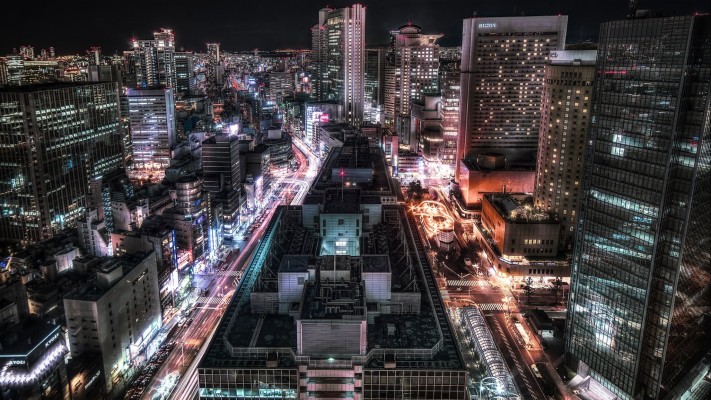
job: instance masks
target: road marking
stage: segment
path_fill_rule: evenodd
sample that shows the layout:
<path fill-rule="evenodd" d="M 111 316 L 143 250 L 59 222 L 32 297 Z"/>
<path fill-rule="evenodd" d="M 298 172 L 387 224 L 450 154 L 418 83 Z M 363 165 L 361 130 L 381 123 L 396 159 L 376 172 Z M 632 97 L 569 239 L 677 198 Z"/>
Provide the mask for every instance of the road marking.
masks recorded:
<path fill-rule="evenodd" d="M 196 301 L 196 303 L 200 303 L 210 305 L 217 305 L 221 304 L 224 298 L 225 297 L 220 297 L 212 296 L 210 297 L 198 297 Z"/>
<path fill-rule="evenodd" d="M 448 280 L 447 282 L 448 286 L 460 287 L 475 286 L 486 288 L 491 287 L 491 283 L 486 280 Z"/>

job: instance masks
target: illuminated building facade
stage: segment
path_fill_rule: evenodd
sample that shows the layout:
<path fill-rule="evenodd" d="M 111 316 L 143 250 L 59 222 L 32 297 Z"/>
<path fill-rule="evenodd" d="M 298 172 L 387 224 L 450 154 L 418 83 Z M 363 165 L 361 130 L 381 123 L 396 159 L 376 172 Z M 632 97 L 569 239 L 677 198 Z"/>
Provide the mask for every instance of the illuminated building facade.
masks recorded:
<path fill-rule="evenodd" d="M 333 149 L 302 206 L 279 207 L 270 222 L 250 264 L 246 267 L 242 282 L 228 306 L 215 335 L 198 367 L 199 399 L 218 397 L 302 399 L 469 399 L 466 387 L 468 376 L 457 347 L 414 221 L 396 202 L 396 190 L 389 177 L 383 152 L 378 147 L 369 147 L 367 137 L 345 141 L 343 147 Z M 355 150 L 363 148 L 367 151 L 355 163 Z"/>
<path fill-rule="evenodd" d="M 319 10 L 319 23 L 312 28 L 312 51 L 316 75 L 316 98 L 320 101 L 333 100 L 343 104 L 346 122 L 358 126 L 363 120 L 365 96 L 365 25 L 366 7 L 360 4 L 355 4 L 350 7 L 338 9 L 326 8 Z"/>
<path fill-rule="evenodd" d="M 382 123 L 382 115 L 384 102 L 385 68 L 387 48 L 368 48 L 365 52 L 365 93 L 364 116 L 365 120 L 375 124 Z"/>
<path fill-rule="evenodd" d="M 93 259 L 96 277 L 63 297 L 68 339 L 72 357 L 77 357 L 84 353 L 96 352 L 101 354 L 102 362 L 102 373 L 107 394 L 123 378 L 123 374 L 138 361 L 137 357 L 141 351 L 147 350 L 148 345 L 162 325 L 158 278 L 155 253 L 137 253 L 121 257 Z"/>
<path fill-rule="evenodd" d="M 436 94 L 438 90 L 439 46 L 435 42 L 443 36 L 439 34 L 421 34 L 422 29 L 418 26 L 410 24 L 403 26 L 398 30 L 392 32 L 391 47 L 387 59 L 385 70 L 386 77 L 384 117 L 386 126 L 395 127 L 395 133 L 402 134 L 409 132 L 410 108 L 412 102 L 421 99 L 423 94 Z M 401 144 L 410 144 L 403 140 Z M 411 144 L 411 150 L 416 150 Z"/>
<path fill-rule="evenodd" d="M 511 277 L 512 281 L 523 283 L 529 276 L 537 283 L 547 283 L 560 277 L 567 281 L 570 274 L 570 263 L 566 257 L 558 252 L 560 222 L 552 215 L 533 206 L 533 197 L 524 193 L 486 193 L 482 200 L 481 222 L 477 222 L 480 243 L 485 255 L 481 260 L 483 268 L 493 268 L 499 275 Z"/>
<path fill-rule="evenodd" d="M 213 194 L 214 202 L 222 206 L 222 233 L 225 238 L 231 238 L 239 223 L 242 201 L 246 199 L 241 196 L 241 171 L 238 139 L 236 135 L 217 135 L 203 141 L 201 153 L 204 185 L 204 189 Z"/>
<path fill-rule="evenodd" d="M 38 318 L 33 317 L 0 330 L 0 398 L 7 399 L 25 399 L 29 400 L 62 399 L 67 397 L 67 373 L 64 362 L 64 357 L 68 351 L 65 345 L 66 341 L 60 326 L 45 323 Z"/>
<path fill-rule="evenodd" d="M 457 159 L 472 158 L 483 152 L 497 152 L 505 155 L 509 163 L 535 164 L 539 130 L 541 101 L 543 90 L 545 65 L 550 52 L 564 50 L 568 16 L 526 16 L 524 17 L 470 18 L 464 20 L 462 45 L 459 143 Z"/>
<path fill-rule="evenodd" d="M 175 92 L 184 97 L 191 94 L 191 81 L 193 78 L 193 60 L 194 56 L 193 53 L 187 52 L 174 52 L 176 81 Z"/>
<path fill-rule="evenodd" d="M 0 217 L 0 237 L 29 243 L 49 238 L 62 229 L 74 226 L 87 207 L 91 181 L 123 166 L 119 116 L 118 93 L 116 83 L 70 84 L 54 84 L 0 89 L 0 139 L 2 143 L 0 172 L 1 180 L 0 202 L 2 209 Z"/>
<path fill-rule="evenodd" d="M 442 136 L 443 142 L 439 152 L 439 159 L 442 163 L 451 167 L 453 173 L 456 163 L 457 139 L 458 138 L 459 120 L 460 82 L 460 71 L 459 62 L 448 62 L 440 64 L 439 80 L 441 98 L 440 113 Z"/>
<path fill-rule="evenodd" d="M 711 299 L 711 245 L 711 209 L 708 204 L 711 191 L 711 133 L 709 121 L 709 104 L 711 92 L 711 16 L 707 14 L 662 18 L 634 18 L 601 24 L 598 52 L 583 190 L 573 262 L 573 275 L 568 316 L 567 363 L 599 391 L 609 390 L 609 398 L 630 399 L 682 398 L 683 385 L 691 368 L 709 349 L 709 306 Z"/>
<path fill-rule="evenodd" d="M 592 100 L 592 88 L 595 72 L 596 50 L 567 50 L 555 52 L 555 56 L 551 55 L 545 71 L 545 85 L 543 91 L 540 130 L 536 169 L 535 206 L 552 213 L 561 221 L 561 247 L 567 249 L 571 249 L 577 217 L 577 206 L 582 187 L 583 169 L 585 154 L 584 150 L 589 123 Z"/>
<path fill-rule="evenodd" d="M 132 147 L 132 161 L 131 174 L 139 178 L 157 182 L 163 179 L 166 168 L 170 166 L 171 148 L 176 144 L 175 103 L 173 89 L 128 89 L 128 98 L 129 123 Z"/>
<path fill-rule="evenodd" d="M 175 36 L 172 30 L 162 28 L 158 31 L 154 32 L 154 39 L 150 40 L 141 40 L 135 39 L 132 41 L 133 49 L 133 55 L 136 65 L 136 74 L 137 86 L 141 88 L 155 87 L 161 85 L 166 87 L 176 89 L 175 42 Z"/>

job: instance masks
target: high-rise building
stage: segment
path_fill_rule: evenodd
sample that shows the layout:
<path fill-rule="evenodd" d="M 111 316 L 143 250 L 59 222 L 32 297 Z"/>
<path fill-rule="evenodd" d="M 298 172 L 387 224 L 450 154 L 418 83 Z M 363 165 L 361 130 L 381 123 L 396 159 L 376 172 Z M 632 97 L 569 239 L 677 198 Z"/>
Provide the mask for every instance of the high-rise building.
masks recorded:
<path fill-rule="evenodd" d="M 207 43 L 206 46 L 208 55 L 212 63 L 219 64 L 221 60 L 220 49 L 220 43 Z"/>
<path fill-rule="evenodd" d="M 364 107 L 365 120 L 374 123 L 382 123 L 382 115 L 384 102 L 385 76 L 385 67 L 387 48 L 368 48 L 365 52 L 365 73 L 364 77 L 365 92 L 364 96 L 365 100 Z"/>
<path fill-rule="evenodd" d="M 95 277 L 63 298 L 68 340 L 72 356 L 76 357 L 84 353 L 101 353 L 102 374 L 106 392 L 110 392 L 116 383 L 120 382 L 132 362 L 137 362 L 141 352 L 149 346 L 162 325 L 156 257 L 155 252 L 138 253 L 121 257 L 110 257 L 93 259 L 89 262 L 94 268 Z"/>
<path fill-rule="evenodd" d="M 87 205 L 91 181 L 123 166 L 119 116 L 117 83 L 61 84 L 10 87 L 0 90 L 0 140 L 3 144 L 0 153 L 3 162 L 0 166 L 0 205 L 2 212 L 0 218 L 0 237 L 29 243 L 49 238 L 61 229 L 73 226 Z"/>
<path fill-rule="evenodd" d="M 394 126 L 397 134 L 409 132 L 410 106 L 413 101 L 420 100 L 423 94 L 434 94 L 438 92 L 439 46 L 435 42 L 444 35 L 438 34 L 422 34 L 422 29 L 418 26 L 410 24 L 401 27 L 396 31 L 391 32 L 392 37 L 391 42 L 390 53 L 387 58 L 385 70 L 386 78 L 384 117 L 386 126 Z"/>
<path fill-rule="evenodd" d="M 203 140 L 201 154 L 203 171 L 204 189 L 213 194 L 214 203 L 222 205 L 222 218 L 223 236 L 230 239 L 239 223 L 242 196 L 240 184 L 242 180 L 241 173 L 238 136 L 234 135 L 219 135 Z"/>
<path fill-rule="evenodd" d="M 176 92 L 182 96 L 185 96 L 191 94 L 191 80 L 193 76 L 193 53 L 187 52 L 174 52 L 176 80 Z"/>
<path fill-rule="evenodd" d="M 571 249 L 577 217 L 576 212 L 582 187 L 583 169 L 585 155 L 584 151 L 587 135 L 592 100 L 592 88 L 595 72 L 596 50 L 565 50 L 552 53 L 545 69 L 545 76 L 542 103 L 534 202 L 535 206 L 552 214 L 561 221 L 561 236 L 559 242 L 563 250 Z"/>
<path fill-rule="evenodd" d="M 469 18 L 464 20 L 462 45 L 459 143 L 457 153 L 457 159 L 474 159 L 478 154 L 492 152 L 504 154 L 508 164 L 535 165 L 539 130 L 541 100 L 545 65 L 550 52 L 564 50 L 568 16 L 533 16 L 527 17 Z"/>
<path fill-rule="evenodd" d="M 164 178 L 165 170 L 170 164 L 171 148 L 176 142 L 176 130 L 174 98 L 172 89 L 131 89 L 127 90 L 131 143 L 132 161 L 131 176 L 158 182 Z"/>
<path fill-rule="evenodd" d="M 32 46 L 20 46 L 19 55 L 25 60 L 34 60 L 35 56 L 34 47 Z"/>
<path fill-rule="evenodd" d="M 466 384 L 468 377 L 444 308 L 412 217 L 397 202 L 382 149 L 370 146 L 367 136 L 346 140 L 342 147 L 334 148 L 306 198 L 303 206 L 278 207 L 266 229 L 254 258 L 245 269 L 240 289 L 236 291 L 198 368 L 200 393 L 203 398 L 226 395 L 250 398 L 331 399 L 469 399 Z"/>
<path fill-rule="evenodd" d="M 355 4 L 350 7 L 338 9 L 324 8 L 319 11 L 319 23 L 312 28 L 312 50 L 316 72 L 316 96 L 319 101 L 332 100 L 338 101 L 344 105 L 346 122 L 359 126 L 363 120 L 365 93 L 364 75 L 365 71 L 365 23 L 366 7 L 360 4 Z"/>
<path fill-rule="evenodd" d="M 459 123 L 460 80 L 460 66 L 458 61 L 446 62 L 440 65 L 439 80 L 441 98 L 440 113 L 442 132 L 442 144 L 440 148 L 439 159 L 442 164 L 450 167 L 453 174 L 456 163 L 456 154 Z"/>
<path fill-rule="evenodd" d="M 570 305 L 568 309 L 567 363 L 585 379 L 589 388 L 598 392 L 610 391 L 609 398 L 630 399 L 685 398 L 684 391 L 694 379 L 692 368 L 709 349 L 711 286 L 711 206 L 711 126 L 709 122 L 709 103 L 711 99 L 711 15 L 698 15 L 660 18 L 635 18 L 605 23 L 601 26 L 583 185 L 583 191 L 574 254 Z"/>
<path fill-rule="evenodd" d="M 175 52 L 175 40 L 174 33 L 169 29 L 162 28 L 158 31 L 154 32 L 154 39 L 150 40 L 141 40 L 135 39 L 132 41 L 133 47 L 133 55 L 136 65 L 136 74 L 137 86 L 143 88 L 148 88 L 161 85 L 171 88 L 176 88 L 176 75 L 174 54 Z"/>

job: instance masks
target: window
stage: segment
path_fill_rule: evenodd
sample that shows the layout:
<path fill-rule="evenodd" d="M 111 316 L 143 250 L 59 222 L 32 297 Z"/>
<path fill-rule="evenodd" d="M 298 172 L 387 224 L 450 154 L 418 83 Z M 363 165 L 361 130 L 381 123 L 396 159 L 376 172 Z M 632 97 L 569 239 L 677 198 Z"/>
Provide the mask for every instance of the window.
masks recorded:
<path fill-rule="evenodd" d="M 344 219 L 339 219 L 338 221 L 338 225 L 344 225 Z"/>

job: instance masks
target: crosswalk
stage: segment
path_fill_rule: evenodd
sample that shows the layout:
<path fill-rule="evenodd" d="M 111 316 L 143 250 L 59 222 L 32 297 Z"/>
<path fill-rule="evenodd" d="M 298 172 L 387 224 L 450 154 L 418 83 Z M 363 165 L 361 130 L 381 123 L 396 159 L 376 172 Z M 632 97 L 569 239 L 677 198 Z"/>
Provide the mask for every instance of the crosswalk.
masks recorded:
<path fill-rule="evenodd" d="M 474 304 L 478 307 L 483 311 L 506 311 L 506 305 L 502 303 L 485 303 L 483 304 Z"/>
<path fill-rule="evenodd" d="M 471 287 L 475 286 L 485 288 L 491 287 L 491 283 L 486 280 L 448 280 L 447 282 L 448 286 L 459 287 Z"/>
<path fill-rule="evenodd" d="M 220 305 L 222 302 L 224 298 L 222 297 L 198 297 L 196 302 L 205 305 Z"/>

